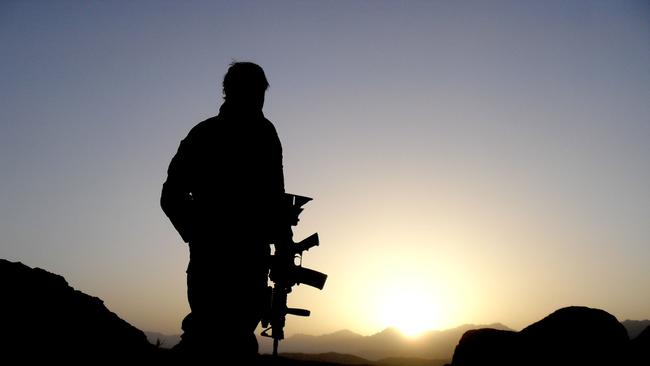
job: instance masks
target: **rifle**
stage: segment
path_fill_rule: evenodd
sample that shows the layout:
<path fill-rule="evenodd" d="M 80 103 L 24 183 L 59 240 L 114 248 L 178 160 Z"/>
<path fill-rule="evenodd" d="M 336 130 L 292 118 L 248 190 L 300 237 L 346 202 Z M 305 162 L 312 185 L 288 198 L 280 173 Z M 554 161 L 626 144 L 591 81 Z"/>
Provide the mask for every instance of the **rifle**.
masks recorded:
<path fill-rule="evenodd" d="M 317 232 L 297 243 L 293 241 L 293 234 L 290 227 L 297 225 L 299 215 L 303 210 L 302 206 L 313 199 L 312 198 L 290 194 L 284 194 L 288 230 L 274 243 L 275 251 L 271 258 L 271 265 L 270 278 L 273 283 L 273 288 L 269 287 L 270 299 L 263 314 L 261 322 L 264 329 L 260 335 L 273 338 L 273 356 L 277 356 L 279 341 L 284 339 L 285 318 L 287 314 L 306 317 L 310 315 L 310 311 L 306 309 L 293 308 L 287 307 L 287 295 L 291 292 L 294 285 L 305 284 L 322 290 L 327 278 L 326 274 L 308 268 L 302 267 L 302 254 L 311 248 L 319 245 L 319 240 Z"/>

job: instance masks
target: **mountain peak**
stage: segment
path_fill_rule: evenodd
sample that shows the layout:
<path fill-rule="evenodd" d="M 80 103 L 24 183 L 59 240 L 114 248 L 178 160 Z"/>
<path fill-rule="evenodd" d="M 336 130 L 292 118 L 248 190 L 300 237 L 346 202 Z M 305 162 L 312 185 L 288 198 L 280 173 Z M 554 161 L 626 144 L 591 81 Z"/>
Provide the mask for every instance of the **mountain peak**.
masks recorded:
<path fill-rule="evenodd" d="M 337 331 L 326 335 L 329 336 L 334 336 L 344 338 L 352 338 L 361 337 L 363 336 L 359 334 L 352 331 L 348 329 L 344 329 Z"/>
<path fill-rule="evenodd" d="M 371 337 L 403 337 L 403 334 L 398 328 L 390 326 L 381 331 L 377 333 L 372 335 Z"/>

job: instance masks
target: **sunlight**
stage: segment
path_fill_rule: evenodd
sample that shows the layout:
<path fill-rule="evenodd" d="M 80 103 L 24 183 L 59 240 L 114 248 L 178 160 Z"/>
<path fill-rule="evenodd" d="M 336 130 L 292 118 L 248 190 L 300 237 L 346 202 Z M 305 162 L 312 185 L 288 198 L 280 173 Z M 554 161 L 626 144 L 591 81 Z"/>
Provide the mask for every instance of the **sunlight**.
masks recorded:
<path fill-rule="evenodd" d="M 411 282 L 407 284 L 395 284 L 389 287 L 383 294 L 382 298 L 378 303 L 379 319 L 382 324 L 387 327 L 394 327 L 408 337 L 416 337 L 429 330 L 436 329 L 440 324 L 440 311 L 431 293 L 426 291 L 427 287 L 423 286 L 417 286 Z"/>

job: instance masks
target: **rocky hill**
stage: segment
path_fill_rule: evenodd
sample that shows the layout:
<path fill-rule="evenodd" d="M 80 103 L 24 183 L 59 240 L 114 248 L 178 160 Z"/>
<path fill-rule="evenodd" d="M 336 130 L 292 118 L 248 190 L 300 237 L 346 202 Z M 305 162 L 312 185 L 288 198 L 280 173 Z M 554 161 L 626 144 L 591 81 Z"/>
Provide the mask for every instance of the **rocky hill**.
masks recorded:
<path fill-rule="evenodd" d="M 21 364 L 35 364 L 44 360 L 52 363 L 56 360 L 70 362 L 109 361 L 136 360 L 151 356 L 154 348 L 147 340 L 143 332 L 134 327 L 107 309 L 99 298 L 87 295 L 70 287 L 64 278 L 39 268 L 31 268 L 23 264 L 0 259 L 0 291 L 1 295 L 0 308 L 2 329 L 0 342 L 3 357 L 16 360 Z"/>
<path fill-rule="evenodd" d="M 464 334 L 455 350 L 451 366 L 468 366 L 492 364 L 507 365 L 540 365 L 589 365 L 593 366 L 628 365 L 645 365 L 650 351 L 650 343 L 643 337 L 645 333 L 650 333 L 647 328 L 636 340 L 630 342 L 626 328 L 613 316 L 602 310 L 583 307 L 568 307 L 556 311 L 545 318 L 527 327 L 520 332 L 505 331 L 493 329 L 470 330 Z"/>

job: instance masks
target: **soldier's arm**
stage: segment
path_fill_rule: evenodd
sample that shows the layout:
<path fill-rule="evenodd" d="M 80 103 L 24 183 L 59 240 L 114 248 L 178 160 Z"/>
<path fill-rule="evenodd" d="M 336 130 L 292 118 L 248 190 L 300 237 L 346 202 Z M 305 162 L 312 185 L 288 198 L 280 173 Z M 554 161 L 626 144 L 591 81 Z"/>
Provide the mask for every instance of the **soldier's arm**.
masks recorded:
<path fill-rule="evenodd" d="M 194 224 L 193 219 L 193 202 L 190 185 L 190 166 L 192 159 L 190 140 L 187 138 L 181 142 L 178 151 L 172 159 L 169 166 L 167 179 L 163 184 L 160 203 L 163 210 L 170 220 L 185 242 L 189 242 L 192 238 Z"/>
<path fill-rule="evenodd" d="M 275 199 L 272 206 L 275 212 L 272 216 L 278 221 L 274 223 L 276 238 L 283 242 L 291 239 L 292 235 L 291 228 L 292 221 L 290 216 L 292 216 L 291 207 L 287 202 L 285 195 L 285 187 L 283 169 L 283 154 L 281 142 L 274 127 L 271 124 L 270 134 L 270 138 L 273 154 L 272 153 L 270 174 L 270 187 L 272 191 L 272 195 Z M 275 245 L 281 245 L 280 243 Z"/>

